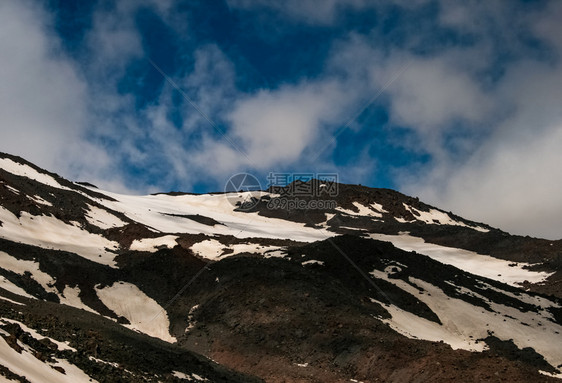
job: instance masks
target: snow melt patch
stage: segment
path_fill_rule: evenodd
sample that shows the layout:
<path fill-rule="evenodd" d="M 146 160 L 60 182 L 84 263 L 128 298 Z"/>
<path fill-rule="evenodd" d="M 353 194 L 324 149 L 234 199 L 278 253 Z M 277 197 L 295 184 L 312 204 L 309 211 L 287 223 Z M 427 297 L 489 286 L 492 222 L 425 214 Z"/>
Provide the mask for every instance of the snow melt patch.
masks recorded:
<path fill-rule="evenodd" d="M 378 240 L 390 242 L 395 246 L 406 251 L 413 251 L 427 256 L 442 263 L 454 266 L 467 272 L 502 282 L 513 286 L 517 286 L 526 280 L 532 283 L 544 282 L 552 273 L 532 271 L 522 268 L 529 265 L 524 263 L 519 263 L 514 267 L 512 262 L 500 259 L 466 250 L 442 246 L 425 242 L 422 238 L 411 236 L 407 234 L 394 235 L 378 234 L 370 234 L 370 238 Z"/>
<path fill-rule="evenodd" d="M 130 250 L 136 251 L 155 252 L 164 247 L 171 249 L 177 245 L 176 239 L 180 237 L 173 235 L 167 235 L 163 236 L 154 238 L 145 238 L 138 240 L 134 240 L 130 246 Z"/>
<path fill-rule="evenodd" d="M 63 295 L 59 294 L 60 303 L 80 309 L 94 313 L 99 314 L 95 310 L 84 304 L 79 296 L 81 290 L 77 286 L 73 288 L 69 286 L 66 286 L 62 294 Z"/>
<path fill-rule="evenodd" d="M 40 270 L 38 262 L 18 259 L 0 250 L 0 268 L 11 271 L 17 274 L 22 275 L 27 272 L 29 272 L 34 280 L 40 284 L 47 292 L 52 292 L 56 294 L 57 292 L 56 288 L 54 288 L 55 280 L 48 274 Z M 29 297 L 29 293 L 25 295 Z"/>
<path fill-rule="evenodd" d="M 541 315 L 546 316 L 553 318 L 551 313 L 546 311 L 549 307 L 553 307 L 558 308 L 562 307 L 561 305 L 543 297 L 531 295 L 525 291 L 521 291 L 517 294 L 499 289 L 487 283 L 478 280 L 478 287 L 492 290 L 531 305 L 538 306 L 542 310 Z"/>
<path fill-rule="evenodd" d="M 425 320 L 414 315 L 401 313 L 398 308 L 382 306 L 392 315 L 391 326 L 404 334 L 421 339 L 434 340 L 438 337 L 453 347 L 473 349 L 474 345 L 473 340 L 486 338 L 490 333 L 502 340 L 512 340 L 518 348 L 531 347 L 540 354 L 553 366 L 562 365 L 562 352 L 559 346 L 562 342 L 562 326 L 548 320 L 548 318 L 534 312 L 522 312 L 514 308 L 492 302 L 481 296 L 493 311 L 489 311 L 460 299 L 447 296 L 440 288 L 422 280 L 411 277 L 408 278 L 409 283 L 399 279 L 389 278 L 387 274 L 377 270 L 370 273 L 377 278 L 383 279 L 414 295 L 428 306 L 439 318 L 443 326 L 424 323 Z M 422 295 L 412 283 L 424 290 Z M 477 296 L 475 292 L 471 292 L 471 296 Z"/>
<path fill-rule="evenodd" d="M 58 182 L 51 176 L 47 174 L 39 172 L 30 166 L 18 163 L 10 159 L 6 158 L 0 158 L 0 168 L 6 171 L 15 175 L 25 177 L 55 188 L 70 190 L 69 188 L 63 186 Z"/>
<path fill-rule="evenodd" d="M 47 339 L 53 343 L 57 346 L 58 350 L 63 351 L 69 350 L 74 352 L 78 351 L 75 348 L 71 347 L 65 342 L 61 342 L 47 336 L 40 334 L 35 330 L 29 327 L 23 323 L 16 320 L 5 318 L 0 318 L 0 323 L 3 322 L 3 324 L 11 323 L 19 325 L 23 331 L 29 333 L 29 335 L 35 339 L 40 341 L 44 339 Z"/>
<path fill-rule="evenodd" d="M 273 252 L 277 251 L 281 251 L 285 249 L 284 247 L 266 245 L 262 245 L 257 243 L 237 244 L 225 245 L 214 239 L 209 239 L 193 244 L 191 249 L 195 254 L 203 258 L 214 261 L 221 259 L 224 252 L 226 252 L 225 257 L 231 256 L 244 253 L 261 254 L 267 257 L 272 255 Z"/>
<path fill-rule="evenodd" d="M 70 225 L 52 216 L 35 216 L 23 211 L 19 219 L 10 211 L 0 206 L 0 220 L 3 224 L 0 228 L 0 237 L 13 241 L 48 249 L 68 251 L 79 255 L 94 262 L 110 266 L 116 268 L 114 259 L 117 255 L 105 249 L 115 250 L 119 247 L 118 243 L 107 239 L 100 235 L 90 233 L 74 225 Z"/>
<path fill-rule="evenodd" d="M 218 260 L 224 251 L 225 247 L 222 243 L 217 240 L 213 239 L 209 239 L 196 243 L 192 245 L 191 250 L 197 255 L 204 258 L 211 260 Z"/>
<path fill-rule="evenodd" d="M 85 215 L 86 220 L 91 224 L 102 229 L 108 229 L 116 227 L 121 227 L 127 224 L 113 214 L 104 209 L 103 209 L 87 204 L 88 210 Z"/>
<path fill-rule="evenodd" d="M 3 181 L 2 183 L 7 189 L 14 194 L 19 195 L 20 193 L 20 191 L 13 187 L 9 185 L 5 184 L 4 183 Z"/>
<path fill-rule="evenodd" d="M 172 374 L 175 377 L 182 380 L 195 381 L 208 381 L 208 379 L 202 377 L 194 373 L 188 374 L 181 372 L 177 371 L 173 371 Z"/>
<path fill-rule="evenodd" d="M 372 204 L 371 207 L 372 207 L 376 209 L 376 211 L 372 210 L 371 208 L 356 202 L 351 203 L 358 209 L 358 212 L 351 210 L 338 207 L 334 210 L 337 210 L 346 214 L 354 216 L 360 216 L 375 217 L 380 218 L 383 216 L 382 215 L 378 208 L 376 208 Z"/>
<path fill-rule="evenodd" d="M 49 206 L 50 207 L 54 205 L 50 202 L 45 200 L 41 197 L 36 195 L 34 196 L 29 196 L 29 195 L 26 197 L 35 203 L 41 205 Z"/>
<path fill-rule="evenodd" d="M 0 358 L 2 365 L 14 373 L 24 377 L 33 383 L 66 383 L 97 382 L 84 373 L 82 370 L 63 359 L 56 358 L 56 363 L 52 364 L 44 363 L 35 357 L 29 347 L 25 347 L 20 354 L 7 344 L 4 338 L 0 337 Z M 65 372 L 64 374 L 55 370 L 50 366 L 59 366 L 63 368 Z"/>
<path fill-rule="evenodd" d="M 149 297 L 135 285 L 127 282 L 117 282 L 112 285 L 101 288 L 96 287 L 96 292 L 101 301 L 110 309 L 118 315 L 127 318 L 130 323 L 127 327 L 171 343 L 176 342 L 176 339 L 170 335 L 169 330 L 170 324 L 167 313 L 156 301 Z"/>
<path fill-rule="evenodd" d="M 301 265 L 306 265 L 317 264 L 323 266 L 324 264 L 324 262 L 323 261 L 315 260 L 309 260 L 301 263 L 303 264 Z"/>
<path fill-rule="evenodd" d="M 36 298 L 29 294 L 23 289 L 5 278 L 4 276 L 0 276 L 0 287 L 14 294 L 29 298 L 36 299 Z M 0 252 L 0 260 L 2 257 L 3 252 Z"/>
<path fill-rule="evenodd" d="M 479 226 L 471 226 L 461 222 L 452 219 L 447 213 L 431 208 L 429 212 L 422 211 L 403 203 L 406 210 L 410 211 L 414 216 L 418 220 L 424 222 L 428 224 L 437 224 L 459 226 L 466 227 L 477 231 L 484 232 L 488 232 L 489 230 Z"/>
<path fill-rule="evenodd" d="M 487 349 L 486 344 L 472 339 L 461 331 L 463 329 L 456 329 L 452 330 L 432 321 L 417 316 L 407 311 L 405 311 L 393 305 L 389 305 L 371 298 L 371 301 L 384 307 L 391 316 L 391 319 L 379 319 L 384 323 L 390 326 L 392 329 L 405 336 L 412 339 L 420 339 L 437 342 L 442 341 L 448 344 L 454 349 L 461 349 L 480 352 Z"/>
<path fill-rule="evenodd" d="M 237 201 L 242 201 L 252 196 L 254 192 L 195 195 L 187 195 L 173 196 L 167 195 L 127 196 L 95 189 L 97 193 L 102 193 L 118 201 L 100 200 L 96 201 L 110 209 L 124 214 L 131 219 L 157 231 L 168 233 L 206 234 L 211 236 L 217 234 L 232 235 L 238 238 L 247 238 L 254 237 L 284 239 L 290 238 L 296 241 L 309 242 L 326 239 L 326 236 L 332 236 L 336 233 L 326 234 L 300 223 L 280 219 L 264 217 L 255 212 L 251 213 L 235 211 Z M 190 215 L 199 215 L 213 219 L 223 225 L 209 226 L 184 217 Z"/>

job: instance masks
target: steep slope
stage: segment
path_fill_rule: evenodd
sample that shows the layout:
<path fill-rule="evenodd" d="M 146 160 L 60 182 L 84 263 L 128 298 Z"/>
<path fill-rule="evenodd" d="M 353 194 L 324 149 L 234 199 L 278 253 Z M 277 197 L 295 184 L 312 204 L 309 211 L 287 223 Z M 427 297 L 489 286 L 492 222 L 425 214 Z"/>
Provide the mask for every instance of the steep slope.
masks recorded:
<path fill-rule="evenodd" d="M 15 378 L 24 370 L 49 371 L 58 366 L 82 379 L 86 375 L 98 381 L 128 380 L 171 381 L 207 379 L 213 381 L 254 381 L 250 374 L 270 381 L 438 381 L 550 381 L 546 374 L 559 374 L 562 367 L 560 279 L 561 242 L 512 236 L 483 224 L 471 222 L 394 191 L 349 185 L 331 185 L 315 180 L 266 191 L 199 195 L 176 193 L 141 196 L 125 196 L 96 189 L 93 185 L 72 183 L 19 158 L 2 154 L 0 158 L 0 305 L 5 346 L 0 376 Z M 77 352 L 52 347 L 50 354 L 32 340 L 34 331 L 60 341 L 68 341 Z M 96 339 L 108 349 L 84 346 L 92 328 Z M 225 366 L 249 374 L 241 377 L 192 352 L 204 355 Z M 123 350 L 140 350 L 136 359 Z M 73 334 L 83 333 L 80 342 L 74 342 Z M 290 203 L 303 200 L 307 209 Z M 42 360 L 37 355 L 45 352 L 52 356 Z M 47 335 L 44 322 L 53 324 Z M 174 356 L 180 354 L 182 369 Z"/>
<path fill-rule="evenodd" d="M 349 257 L 359 266 L 373 270 L 368 279 L 362 277 L 328 241 L 291 249 L 288 259 L 263 260 L 249 257 L 232 258 L 213 264 L 195 288 L 189 290 L 177 303 L 189 311 L 183 336 L 178 332 L 178 342 L 200 352 L 229 367 L 256 374 L 271 382 L 292 381 L 336 382 L 355 381 L 418 382 L 471 381 L 550 381 L 546 377 L 538 375 L 537 370 L 555 372 L 550 363 L 560 363 L 559 336 L 560 323 L 552 320 L 550 312 L 537 304 L 560 306 L 546 299 L 532 295 L 519 299 L 482 287 L 486 296 L 479 297 L 471 290 L 449 286 L 450 281 L 441 282 L 438 275 L 425 272 L 423 267 L 441 269 L 435 261 L 400 251 L 388 244 L 349 237 L 334 238 L 335 245 L 350 250 Z M 512 341 L 499 342 L 503 329 L 513 335 L 532 334 L 519 320 L 523 317 L 530 321 L 529 329 L 541 334 L 541 351 L 549 355 L 549 361 L 525 344 L 533 343 L 533 338 L 522 337 Z M 483 316 L 484 320 L 470 324 L 471 317 L 455 326 L 454 306 L 460 302 Z M 395 268 L 419 270 L 413 274 L 434 281 L 434 285 L 403 273 L 396 281 L 383 270 L 390 272 Z M 466 280 L 465 284 L 470 286 L 470 279 L 480 279 L 450 268 L 445 274 L 452 280 Z M 452 304 L 448 311 L 437 306 L 450 299 Z M 501 315 L 500 308 L 514 315 L 511 319 Z M 531 318 L 540 318 L 541 324 L 534 324 Z M 509 327 L 504 325 L 503 319 L 509 320 Z M 445 342 L 427 342 L 420 339 Z"/>
<path fill-rule="evenodd" d="M 0 380 L 3 376 L 11 381 L 32 382 L 120 382 L 169 382 L 192 381 L 223 382 L 259 382 L 260 380 L 230 371 L 205 358 L 171 344 L 130 330 L 98 315 L 63 305 L 27 298 L 3 292 L 3 299 L 0 305 Z"/>

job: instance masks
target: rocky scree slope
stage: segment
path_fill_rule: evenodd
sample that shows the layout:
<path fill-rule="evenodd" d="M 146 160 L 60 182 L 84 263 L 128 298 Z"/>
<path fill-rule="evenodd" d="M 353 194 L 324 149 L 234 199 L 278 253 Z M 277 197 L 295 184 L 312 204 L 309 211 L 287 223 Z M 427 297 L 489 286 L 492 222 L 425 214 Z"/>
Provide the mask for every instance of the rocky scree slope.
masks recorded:
<path fill-rule="evenodd" d="M 2 154 L 0 159 L 0 344 L 0 376 L 17 381 L 73 380 L 120 381 L 305 381 L 309 382 L 380 381 L 556 381 L 562 365 L 561 341 L 562 309 L 560 298 L 560 242 L 513 236 L 483 224 L 471 222 L 394 191 L 339 184 L 335 209 L 272 209 L 267 205 L 273 198 L 296 198 L 294 186 L 255 193 L 223 193 L 200 195 L 177 193 L 130 197 L 67 181 L 18 157 Z M 315 180 L 303 186 L 318 189 L 317 199 L 326 185 Z"/>

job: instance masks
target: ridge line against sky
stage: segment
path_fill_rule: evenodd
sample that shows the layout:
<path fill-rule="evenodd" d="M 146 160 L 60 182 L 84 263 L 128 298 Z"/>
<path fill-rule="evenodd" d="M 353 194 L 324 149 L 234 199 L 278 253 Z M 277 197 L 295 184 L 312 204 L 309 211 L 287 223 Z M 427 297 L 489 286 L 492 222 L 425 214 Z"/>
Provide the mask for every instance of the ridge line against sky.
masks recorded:
<path fill-rule="evenodd" d="M 71 2 L 60 0 L 7 0 L 0 3 L 0 150 L 22 157 L 73 180 L 85 180 L 110 190 L 131 193 L 177 190 L 201 192 L 222 189 L 229 176 L 246 170 L 264 180 L 269 172 L 337 172 L 340 182 L 398 189 L 443 209 L 519 234 L 562 239 L 562 33 L 562 1 L 547 1 L 347 0 L 251 0 L 203 1 L 139 0 Z M 150 63 L 151 58 L 226 136 L 225 140 Z M 409 67 L 348 125 L 349 119 L 375 96 L 407 62 Z M 229 141 L 248 155 L 243 157 Z"/>

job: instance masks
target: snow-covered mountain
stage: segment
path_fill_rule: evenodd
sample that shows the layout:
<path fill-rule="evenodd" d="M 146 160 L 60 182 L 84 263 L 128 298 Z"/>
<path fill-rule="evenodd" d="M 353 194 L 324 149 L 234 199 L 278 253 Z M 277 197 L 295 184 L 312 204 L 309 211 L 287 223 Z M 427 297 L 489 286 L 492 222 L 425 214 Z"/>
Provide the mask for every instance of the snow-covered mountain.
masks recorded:
<path fill-rule="evenodd" d="M 202 381 L 333 382 L 554 381 L 562 376 L 562 242 L 514 236 L 480 223 L 472 222 L 392 190 L 339 184 L 337 194 L 327 192 L 335 187 L 317 180 L 259 192 L 240 192 L 197 195 L 174 193 L 132 197 L 103 191 L 89 184 L 71 182 L 15 156 L 0 153 L 0 381 L 44 382 L 83 381 Z M 279 201 L 301 201 L 289 207 Z M 315 193 L 296 193 L 304 188 Z"/>

